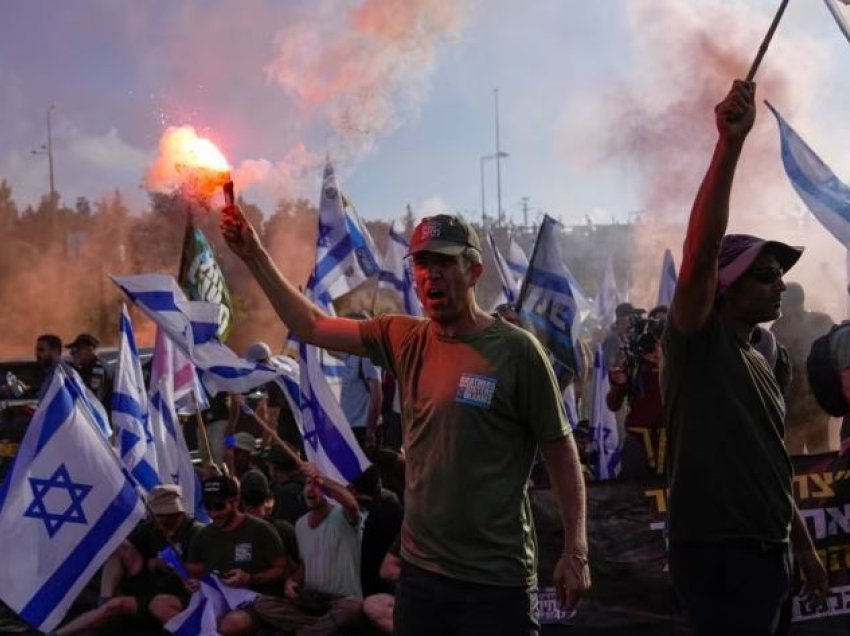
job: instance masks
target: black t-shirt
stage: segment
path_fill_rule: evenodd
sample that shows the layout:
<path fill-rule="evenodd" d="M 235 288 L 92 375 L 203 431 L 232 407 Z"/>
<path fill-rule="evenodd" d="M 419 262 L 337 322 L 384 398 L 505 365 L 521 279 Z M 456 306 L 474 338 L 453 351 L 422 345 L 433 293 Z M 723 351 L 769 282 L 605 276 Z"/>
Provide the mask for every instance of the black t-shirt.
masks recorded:
<path fill-rule="evenodd" d="M 288 401 L 281 387 L 275 382 L 271 382 L 265 385 L 264 389 L 266 393 L 269 407 L 274 407 L 278 409 L 277 430 L 277 434 L 284 440 L 301 453 L 303 450 L 303 443 L 297 423 Z"/>
<path fill-rule="evenodd" d="M 283 483 L 272 485 L 272 491 L 274 499 L 273 518 L 282 520 L 294 525 L 298 518 L 304 515 L 308 510 L 304 495 L 305 482 L 303 477 L 297 477 Z"/>
<path fill-rule="evenodd" d="M 187 595 L 185 588 L 179 576 L 172 570 L 157 569 L 153 571 L 148 570 L 147 565 L 148 560 L 155 557 L 165 548 L 169 545 L 165 538 L 152 521 L 145 521 L 138 525 L 129 535 L 128 540 L 139 552 L 142 557 L 144 565 L 142 571 L 135 581 L 128 581 L 128 592 L 132 594 L 149 595 L 160 593 L 181 596 Z M 184 561 L 190 544 L 195 535 L 204 527 L 200 522 L 187 517 L 184 523 L 175 535 L 171 543 L 179 557 Z"/>
<path fill-rule="evenodd" d="M 390 491 L 382 490 L 380 498 L 375 500 L 361 502 L 361 509 L 366 515 L 361 546 L 361 583 L 364 596 L 379 593 L 392 593 L 394 585 L 381 579 L 379 574 L 382 561 L 401 531 L 403 512 L 402 507 L 397 497 Z"/>

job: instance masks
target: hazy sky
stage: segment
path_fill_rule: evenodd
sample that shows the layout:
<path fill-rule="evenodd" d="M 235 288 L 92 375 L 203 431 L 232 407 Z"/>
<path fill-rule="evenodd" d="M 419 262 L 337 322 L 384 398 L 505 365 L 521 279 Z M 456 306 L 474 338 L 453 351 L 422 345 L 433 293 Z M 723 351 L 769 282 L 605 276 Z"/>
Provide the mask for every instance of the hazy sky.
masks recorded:
<path fill-rule="evenodd" d="M 218 142 L 231 162 L 262 161 L 268 176 L 245 194 L 266 207 L 279 195 L 303 195 L 317 200 L 321 162 L 328 151 L 336 159 L 345 190 L 364 217 L 392 218 L 409 203 L 419 212 L 445 208 L 480 215 L 480 156 L 495 152 L 493 88 L 500 88 L 502 150 L 511 155 L 502 162 L 503 206 L 509 216 L 521 221 L 519 198 L 529 196 L 532 217 L 542 209 L 569 223 L 626 218 L 630 211 L 682 206 L 705 167 L 712 134 L 711 104 L 719 100 L 735 75 L 744 75 L 779 0 L 480 0 L 471 2 L 428 0 L 150 1 L 146 2 L 5 0 L 0 25 L 0 177 L 11 181 L 18 204 L 34 203 L 47 189 L 47 160 L 30 152 L 46 141 L 45 112 L 52 103 L 56 185 L 66 203 L 83 194 L 93 199 L 118 187 L 137 208 L 146 201 L 142 181 L 166 126 L 191 124 Z M 840 175 L 850 180 L 850 128 L 845 124 L 850 96 L 850 47 L 820 0 L 793 0 L 764 63 L 760 97 L 772 100 Z M 765 152 L 756 160 L 780 166 L 775 126 L 762 106 L 759 114 Z M 489 162 L 485 174 L 488 212 L 495 213 L 495 164 Z M 793 192 L 775 178 L 778 198 L 794 202 Z M 657 180 L 662 172 L 685 190 L 681 195 Z"/>

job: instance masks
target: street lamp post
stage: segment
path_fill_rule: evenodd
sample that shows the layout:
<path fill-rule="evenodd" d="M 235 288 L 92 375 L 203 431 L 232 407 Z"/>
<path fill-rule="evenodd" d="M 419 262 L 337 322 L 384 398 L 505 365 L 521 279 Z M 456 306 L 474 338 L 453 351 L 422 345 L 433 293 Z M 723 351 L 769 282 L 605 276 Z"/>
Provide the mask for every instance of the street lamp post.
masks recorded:
<path fill-rule="evenodd" d="M 500 138 L 499 109 L 498 88 L 494 88 L 494 95 L 495 117 L 495 130 L 496 152 L 495 151 L 497 178 L 497 223 L 500 227 L 502 223 L 502 215 L 501 180 L 500 158 L 502 154 L 500 148 Z"/>
<path fill-rule="evenodd" d="M 52 147 L 52 137 L 51 112 L 55 109 L 55 105 L 50 105 L 46 113 L 47 135 L 47 144 L 42 144 L 38 150 L 33 150 L 32 154 L 37 155 L 46 154 L 48 158 L 50 195 L 52 201 L 55 197 L 54 169 Z"/>
<path fill-rule="evenodd" d="M 481 219 L 482 227 L 484 227 L 486 218 L 485 191 L 485 162 L 491 160 L 498 160 L 502 158 L 507 158 L 510 154 L 503 152 L 499 152 L 486 155 L 480 157 L 480 174 L 481 196 Z"/>

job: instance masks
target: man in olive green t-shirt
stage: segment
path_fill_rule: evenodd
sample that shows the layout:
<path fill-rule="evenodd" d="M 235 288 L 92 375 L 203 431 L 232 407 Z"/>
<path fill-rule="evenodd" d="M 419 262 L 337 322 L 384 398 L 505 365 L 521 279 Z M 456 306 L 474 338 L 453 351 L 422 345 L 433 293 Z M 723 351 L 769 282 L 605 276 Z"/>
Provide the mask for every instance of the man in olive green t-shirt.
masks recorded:
<path fill-rule="evenodd" d="M 691 212 L 681 269 L 663 340 L 661 383 L 668 437 L 668 471 L 669 493 L 667 527 L 670 574 L 685 612 L 697 634 L 775 634 L 779 630 L 783 604 L 789 600 L 791 581 L 789 540 L 806 579 L 803 599 L 823 608 L 827 589 L 826 574 L 791 495 L 792 466 L 783 442 L 785 408 L 780 388 L 767 361 L 750 345 L 752 333 L 759 323 L 777 319 L 784 285 L 782 275 L 798 261 L 803 249 L 746 235 L 726 235 L 731 185 L 741 149 L 755 118 L 754 84 L 736 80 L 729 94 L 715 109 L 719 137 L 715 152 Z"/>
<path fill-rule="evenodd" d="M 407 468 L 402 548 L 403 567 L 397 589 L 394 628 L 399 635 L 453 633 L 536 634 L 536 550 L 526 488 L 535 449 L 539 443 L 560 508 L 565 528 L 564 552 L 556 567 L 554 581 L 559 598 L 570 610 L 590 586 L 585 525 L 584 485 L 576 449 L 569 431 L 553 372 L 539 343 L 530 335 L 485 313 L 475 302 L 474 287 L 483 272 L 480 241 L 472 228 L 459 217 L 442 215 L 426 218 L 413 230 L 410 253 L 414 279 L 427 319 L 391 315 L 363 322 L 326 316 L 280 275 L 251 226 L 236 205 L 224 209 L 221 228 L 228 245 L 248 266 L 285 324 L 308 344 L 368 357 L 396 375 L 400 386 Z"/>

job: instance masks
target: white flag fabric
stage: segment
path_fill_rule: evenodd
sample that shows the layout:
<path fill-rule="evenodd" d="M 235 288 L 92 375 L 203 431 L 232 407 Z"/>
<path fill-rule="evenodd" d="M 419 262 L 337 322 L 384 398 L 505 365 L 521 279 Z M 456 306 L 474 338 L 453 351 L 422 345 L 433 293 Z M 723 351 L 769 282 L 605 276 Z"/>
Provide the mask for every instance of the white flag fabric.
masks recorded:
<path fill-rule="evenodd" d="M 519 277 L 515 274 L 514 270 L 509 267 L 507 259 L 502 255 L 497 246 L 492 233 L 488 231 L 486 237 L 494 259 L 501 283 L 501 294 L 510 305 L 516 305 L 520 290 L 522 279 L 525 274 Z M 526 258 L 525 269 L 527 272 L 527 260 Z"/>
<path fill-rule="evenodd" d="M 850 187 L 837 178 L 833 172 L 782 117 L 778 111 L 769 103 L 765 102 L 774 114 L 779 125 L 782 161 L 790 182 L 808 208 L 823 226 L 846 248 L 850 248 Z"/>
<path fill-rule="evenodd" d="M 331 299 L 335 299 L 350 291 L 370 278 L 378 275 L 380 268 L 377 262 L 374 244 L 368 232 L 353 212 L 345 209 L 343 197 L 336 178 L 333 165 L 328 158 L 325 166 L 319 210 L 316 263 L 315 270 L 316 294 L 328 294 Z"/>
<path fill-rule="evenodd" d="M 604 329 L 614 323 L 616 306 L 620 302 L 614 274 L 613 257 L 609 254 L 606 264 L 605 272 L 594 303 L 594 311 L 596 319 Z"/>
<path fill-rule="evenodd" d="M 161 483 L 179 485 L 182 490 L 184 505 L 188 514 L 203 522 L 208 522 L 209 518 L 201 502 L 201 490 L 198 476 L 194 469 L 189 452 L 177 414 L 174 399 L 175 356 L 173 344 L 164 331 L 158 329 L 152 362 L 150 386 L 149 419 L 156 451 L 156 460 Z"/>
<path fill-rule="evenodd" d="M 845 37 L 850 41 L 850 0 L 824 0 L 827 6 Z"/>
<path fill-rule="evenodd" d="M 222 391 L 244 393 L 275 379 L 276 373 L 273 368 L 263 364 L 251 363 L 237 355 L 217 339 L 219 309 L 217 305 L 200 301 L 188 301 L 173 277 L 161 274 L 143 274 L 132 276 L 111 276 L 113 280 L 131 301 L 135 304 L 166 333 L 177 348 L 190 359 L 201 374 L 201 381 L 212 396 Z"/>
<path fill-rule="evenodd" d="M 53 375 L 46 392 L 28 428 L 14 465 L 0 489 L 0 598 L 34 628 L 50 632 L 58 625 L 85 585 L 143 517 L 145 508 L 134 483 L 91 418 L 86 394 L 80 392 L 60 367 Z"/>
<path fill-rule="evenodd" d="M 112 398 L 112 420 L 116 431 L 115 444 L 119 456 L 129 471 L 147 493 L 160 482 L 156 461 L 156 449 L 150 427 L 144 378 L 133 329 L 127 307 L 123 304 L 120 320 L 120 338 L 118 362 Z"/>
<path fill-rule="evenodd" d="M 672 303 L 677 282 L 677 275 L 675 265 L 671 251 L 667 248 L 664 253 L 660 277 L 657 305 L 664 305 L 669 308 Z"/>
<path fill-rule="evenodd" d="M 621 457 L 622 453 L 619 439 L 616 416 L 607 406 L 606 399 L 610 386 L 605 360 L 601 345 L 599 345 L 594 355 L 594 369 L 591 416 L 591 424 L 595 441 L 598 451 L 598 464 L 594 467 L 595 479 L 604 480 L 616 478 L 619 474 L 621 469 Z"/>
<path fill-rule="evenodd" d="M 200 580 L 201 589 L 193 594 L 186 609 L 165 624 L 165 629 L 176 636 L 218 636 L 218 620 L 229 612 L 249 606 L 254 602 L 259 594 L 247 589 L 231 587 L 221 582 L 217 576 L 213 574 Z"/>
<path fill-rule="evenodd" d="M 305 451 L 309 460 L 317 465 L 322 473 L 335 481 L 346 484 L 354 480 L 370 465 L 354 435 L 351 427 L 337 399 L 329 387 L 318 356 L 319 350 L 302 342 L 299 346 L 301 424 Z"/>
<path fill-rule="evenodd" d="M 389 239 L 380 274 L 378 286 L 382 289 L 387 289 L 398 295 L 403 313 L 408 315 L 419 316 L 423 314 L 421 303 L 416 293 L 410 263 L 405 257 L 409 248 L 409 244 L 405 239 L 397 221 L 393 221 L 389 231 Z"/>

